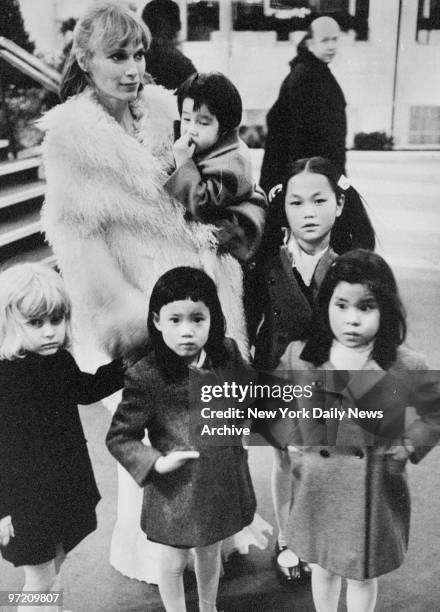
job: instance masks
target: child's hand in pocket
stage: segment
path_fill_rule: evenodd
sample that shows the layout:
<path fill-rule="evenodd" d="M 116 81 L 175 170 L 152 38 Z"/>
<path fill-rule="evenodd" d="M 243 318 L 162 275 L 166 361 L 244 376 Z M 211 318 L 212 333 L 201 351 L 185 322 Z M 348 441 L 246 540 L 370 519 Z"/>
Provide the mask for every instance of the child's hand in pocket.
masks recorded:
<path fill-rule="evenodd" d="M 197 459 L 199 456 L 199 452 L 195 451 L 185 451 L 174 451 L 165 456 L 161 456 L 156 460 L 155 467 L 156 472 L 163 474 L 171 472 L 177 470 L 189 460 L 193 459 Z"/>
<path fill-rule="evenodd" d="M 0 545 L 5 546 L 9 545 L 10 538 L 14 537 L 14 531 L 11 516 L 4 516 L 0 521 Z"/>
<path fill-rule="evenodd" d="M 391 473 L 396 474 L 401 474 L 410 455 L 415 450 L 407 440 L 405 444 L 402 439 L 402 444 L 392 445 L 385 453 L 388 459 L 388 463 L 389 467 Z"/>

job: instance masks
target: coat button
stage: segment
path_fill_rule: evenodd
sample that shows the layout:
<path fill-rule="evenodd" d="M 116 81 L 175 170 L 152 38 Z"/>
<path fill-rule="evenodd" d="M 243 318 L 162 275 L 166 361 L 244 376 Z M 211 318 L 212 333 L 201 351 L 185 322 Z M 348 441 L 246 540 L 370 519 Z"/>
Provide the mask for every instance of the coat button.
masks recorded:
<path fill-rule="evenodd" d="M 354 455 L 357 457 L 361 459 L 364 458 L 365 453 L 364 452 L 362 449 L 357 449 L 354 451 Z"/>
<path fill-rule="evenodd" d="M 330 453 L 329 451 L 325 449 L 321 449 L 319 452 L 320 456 L 324 458 L 326 458 L 330 457 Z"/>
<path fill-rule="evenodd" d="M 268 284 L 270 285 L 274 285 L 276 281 L 275 282 L 275 278 L 272 277 L 268 279 Z"/>
<path fill-rule="evenodd" d="M 317 380 L 312 383 L 312 386 L 316 387 L 318 389 L 322 389 L 323 387 L 323 382 L 321 380 Z"/>
<path fill-rule="evenodd" d="M 281 311 L 279 309 L 275 309 L 274 311 L 274 315 L 277 316 L 279 316 Z"/>

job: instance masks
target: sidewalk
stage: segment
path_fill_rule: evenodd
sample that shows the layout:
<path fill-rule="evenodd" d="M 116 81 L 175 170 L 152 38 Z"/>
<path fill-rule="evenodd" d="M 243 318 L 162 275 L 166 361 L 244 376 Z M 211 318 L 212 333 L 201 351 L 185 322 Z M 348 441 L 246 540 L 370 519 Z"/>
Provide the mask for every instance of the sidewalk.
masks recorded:
<path fill-rule="evenodd" d="M 98 530 L 81 543 L 71 554 L 62 571 L 62 579 L 65 592 L 64 605 L 75 612 L 162 612 L 157 587 L 125 578 L 108 565 L 109 546 L 116 505 L 116 467 L 102 442 L 110 420 L 110 414 L 100 405 L 81 411 L 94 467 L 102 499 L 98 507 Z M 440 468 L 440 449 L 435 449 L 420 465 L 409 468 L 413 499 L 411 546 L 404 565 L 398 570 L 380 579 L 377 612 L 435 612 L 439 609 L 440 585 L 438 578 L 440 566 L 440 497 L 437 493 Z M 252 549 L 249 555 L 232 561 L 227 569 L 231 577 L 222 579 L 219 596 L 219 609 L 228 612 L 313 612 L 314 608 L 308 586 L 300 586 L 290 591 L 280 586 L 272 569 L 272 542 L 268 550 Z M 250 464 L 259 506 L 258 510 L 264 518 L 273 523 L 273 516 L 270 499 L 269 480 L 271 465 L 271 450 L 263 447 L 255 447 L 250 450 Z M 0 590 L 18 590 L 22 583 L 21 571 L 0 560 Z M 194 577 L 189 573 L 187 588 L 189 612 L 197 612 Z M 0 607 L 0 612 L 12 612 L 12 608 Z"/>
<path fill-rule="evenodd" d="M 363 192 L 374 215 L 382 250 L 391 261 L 396 273 L 404 302 L 408 309 L 409 340 L 414 347 L 425 353 L 433 366 L 440 367 L 440 328 L 438 321 L 440 286 L 440 152 L 348 152 L 348 176 Z M 116 464 L 103 444 L 111 416 L 100 404 L 95 407 L 80 409 L 102 500 L 98 507 L 98 530 L 85 540 L 73 551 L 62 570 L 62 579 L 65 592 L 65 607 L 76 612 L 162 612 L 157 587 L 127 579 L 114 570 L 108 563 L 111 533 L 116 514 Z M 440 608 L 440 448 L 436 448 L 417 466 L 409 466 L 409 477 L 413 503 L 409 552 L 404 565 L 396 571 L 379 579 L 379 594 L 377 612 L 437 612 Z M 269 548 L 263 551 L 253 548 L 248 556 L 234 560 L 227 569 L 229 576 L 221 581 L 218 609 L 227 612 L 313 612 L 314 608 L 308 586 L 301 586 L 289 591 L 279 585 L 272 568 L 273 538 Z M 274 521 L 270 494 L 271 449 L 262 447 L 250 448 L 250 465 L 258 502 L 258 512 L 273 525 Z M 22 588 L 22 571 L 0 559 L 0 590 L 16 590 Z M 193 576 L 188 574 L 188 612 L 196 612 L 196 594 Z M 252 150 L 255 161 L 261 159 L 262 151 Z M 13 608 L 0 606 L 0 612 L 15 612 Z"/>

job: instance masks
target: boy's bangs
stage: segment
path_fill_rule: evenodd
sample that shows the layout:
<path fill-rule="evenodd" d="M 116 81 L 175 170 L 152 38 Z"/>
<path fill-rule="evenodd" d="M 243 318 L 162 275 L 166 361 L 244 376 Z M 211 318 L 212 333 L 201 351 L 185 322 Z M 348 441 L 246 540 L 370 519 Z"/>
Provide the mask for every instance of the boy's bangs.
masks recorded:
<path fill-rule="evenodd" d="M 99 46 L 103 49 L 104 53 L 123 48 L 131 44 L 136 46 L 141 45 L 147 50 L 150 42 L 147 33 L 143 28 L 141 24 L 134 19 L 127 15 L 117 13 L 113 14 L 108 14 L 103 17 L 101 28 L 98 24 L 95 27 L 96 36 L 92 47 Z"/>

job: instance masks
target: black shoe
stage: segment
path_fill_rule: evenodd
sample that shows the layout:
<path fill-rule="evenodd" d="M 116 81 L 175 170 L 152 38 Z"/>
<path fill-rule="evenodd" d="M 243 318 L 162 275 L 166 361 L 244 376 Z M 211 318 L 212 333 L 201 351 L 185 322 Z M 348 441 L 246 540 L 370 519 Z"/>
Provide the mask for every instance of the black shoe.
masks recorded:
<path fill-rule="evenodd" d="M 301 566 L 298 558 L 293 551 L 292 551 L 286 546 L 280 546 L 277 540 L 275 547 L 275 554 L 273 560 L 277 574 L 281 583 L 285 585 L 290 585 L 298 583 L 301 579 Z M 287 565 L 283 562 L 282 555 L 286 550 L 297 560 L 291 565 Z"/>
<path fill-rule="evenodd" d="M 304 582 L 307 582 L 311 580 L 311 575 L 312 571 L 310 565 L 305 561 L 301 559 L 299 561 L 300 567 L 301 577 Z"/>

